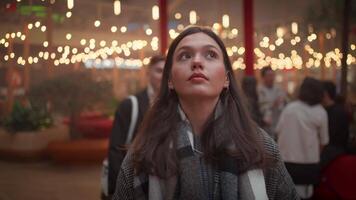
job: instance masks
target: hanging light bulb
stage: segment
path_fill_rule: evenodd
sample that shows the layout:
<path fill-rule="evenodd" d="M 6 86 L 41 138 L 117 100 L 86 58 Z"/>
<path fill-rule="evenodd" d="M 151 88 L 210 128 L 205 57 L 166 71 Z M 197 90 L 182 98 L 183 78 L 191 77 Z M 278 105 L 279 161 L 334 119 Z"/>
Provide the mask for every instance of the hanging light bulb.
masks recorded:
<path fill-rule="evenodd" d="M 159 18 L 159 7 L 156 5 L 152 7 L 152 17 L 154 20 L 158 20 Z"/>
<path fill-rule="evenodd" d="M 119 0 L 115 0 L 114 3 L 114 13 L 115 15 L 119 15 L 121 12 L 121 2 Z"/>
<path fill-rule="evenodd" d="M 72 9 L 74 6 L 74 0 L 67 0 L 67 5 L 68 9 Z"/>
<path fill-rule="evenodd" d="M 224 16 L 223 14 L 222 20 L 222 24 L 224 28 L 228 28 L 229 26 L 229 15 L 225 14 Z"/>
<path fill-rule="evenodd" d="M 189 15 L 190 17 L 189 16 L 190 24 L 196 24 L 197 22 L 197 16 L 196 11 L 192 10 L 194 11 L 190 11 Z"/>

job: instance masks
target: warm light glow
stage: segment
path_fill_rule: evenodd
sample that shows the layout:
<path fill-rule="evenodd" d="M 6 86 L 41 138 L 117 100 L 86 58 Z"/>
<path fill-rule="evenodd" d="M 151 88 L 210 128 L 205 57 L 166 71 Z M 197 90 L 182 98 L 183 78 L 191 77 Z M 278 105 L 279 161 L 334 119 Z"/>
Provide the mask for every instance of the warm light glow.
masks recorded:
<path fill-rule="evenodd" d="M 122 26 L 120 29 L 121 32 L 124 33 L 127 31 L 127 27 L 126 26 Z"/>
<path fill-rule="evenodd" d="M 44 47 L 48 47 L 48 41 L 44 41 L 43 44 Z"/>
<path fill-rule="evenodd" d="M 17 37 L 16 36 L 16 34 L 15 33 L 11 33 L 10 37 L 13 38 Z"/>
<path fill-rule="evenodd" d="M 224 28 L 228 28 L 230 24 L 229 20 L 229 16 L 226 14 L 224 15 L 223 15 L 222 19 L 222 23 Z"/>
<path fill-rule="evenodd" d="M 245 48 L 244 47 L 240 47 L 238 50 L 238 54 L 241 55 L 245 52 Z"/>
<path fill-rule="evenodd" d="M 21 37 L 22 33 L 21 32 L 17 32 L 16 35 L 17 37 Z"/>
<path fill-rule="evenodd" d="M 115 0 L 114 3 L 114 13 L 115 15 L 119 15 L 121 12 L 121 2 L 119 0 Z"/>
<path fill-rule="evenodd" d="M 81 39 L 80 44 L 84 46 L 86 44 L 86 40 L 85 39 Z"/>
<path fill-rule="evenodd" d="M 351 50 L 355 50 L 356 48 L 355 44 L 353 44 L 350 46 Z"/>
<path fill-rule="evenodd" d="M 294 21 L 291 25 L 291 30 L 293 34 L 297 34 L 298 32 L 298 24 L 295 22 Z"/>
<path fill-rule="evenodd" d="M 74 6 L 74 0 L 67 0 L 67 5 L 68 9 L 72 9 Z"/>
<path fill-rule="evenodd" d="M 41 24 L 38 20 L 36 23 L 35 21 L 35 27 L 38 28 L 39 28 Z"/>
<path fill-rule="evenodd" d="M 31 23 L 29 24 L 28 25 L 28 29 L 30 29 L 30 31 L 33 27 L 33 24 Z"/>
<path fill-rule="evenodd" d="M 72 12 L 71 11 L 67 11 L 69 12 L 66 12 L 66 17 L 69 18 L 72 16 Z"/>
<path fill-rule="evenodd" d="M 181 13 L 175 13 L 175 19 L 179 20 L 179 19 L 183 18 L 182 17 Z"/>
<path fill-rule="evenodd" d="M 196 11 L 192 10 L 194 11 L 190 11 L 189 16 L 190 25 L 191 24 L 196 24 L 197 22 L 197 16 Z"/>
<path fill-rule="evenodd" d="M 278 37 L 280 38 L 283 37 L 285 33 L 283 28 L 282 27 L 278 27 L 276 31 L 277 38 Z"/>
<path fill-rule="evenodd" d="M 96 27 L 99 27 L 101 23 L 99 20 L 96 20 L 94 23 L 95 28 Z"/>
<path fill-rule="evenodd" d="M 159 18 L 159 7 L 156 5 L 155 4 L 152 8 L 152 16 L 153 20 L 158 20 Z"/>
<path fill-rule="evenodd" d="M 69 40 L 72 38 L 72 35 L 69 33 L 66 34 L 66 39 Z"/>
<path fill-rule="evenodd" d="M 117 27 L 116 26 L 112 26 L 111 28 L 111 32 L 115 33 L 117 31 Z"/>
<path fill-rule="evenodd" d="M 41 29 L 42 32 L 45 32 L 46 30 L 46 26 L 42 26 Z"/>
<path fill-rule="evenodd" d="M 269 46 L 269 48 L 272 52 L 273 51 L 276 49 L 275 44 L 274 46 L 273 44 Z"/>
<path fill-rule="evenodd" d="M 149 28 L 145 30 L 146 35 L 152 35 L 152 29 Z"/>
<path fill-rule="evenodd" d="M 232 34 L 237 35 L 238 35 L 238 30 L 235 28 L 231 30 Z"/>
<path fill-rule="evenodd" d="M 107 44 L 106 43 L 103 39 L 102 41 L 99 42 L 101 43 L 99 43 L 101 47 L 103 47 Z"/>

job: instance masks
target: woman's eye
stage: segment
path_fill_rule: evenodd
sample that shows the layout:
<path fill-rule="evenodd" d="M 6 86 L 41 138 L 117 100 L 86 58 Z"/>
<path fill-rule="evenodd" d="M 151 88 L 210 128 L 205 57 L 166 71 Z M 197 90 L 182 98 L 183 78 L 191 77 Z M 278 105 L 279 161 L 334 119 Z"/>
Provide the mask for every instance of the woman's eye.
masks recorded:
<path fill-rule="evenodd" d="M 211 51 L 207 51 L 206 57 L 210 59 L 215 58 L 217 58 L 217 53 L 213 51 L 209 50 Z"/>
<path fill-rule="evenodd" d="M 190 58 L 191 58 L 191 57 L 190 53 L 186 52 L 182 52 L 179 56 L 178 59 L 181 60 L 186 60 Z"/>

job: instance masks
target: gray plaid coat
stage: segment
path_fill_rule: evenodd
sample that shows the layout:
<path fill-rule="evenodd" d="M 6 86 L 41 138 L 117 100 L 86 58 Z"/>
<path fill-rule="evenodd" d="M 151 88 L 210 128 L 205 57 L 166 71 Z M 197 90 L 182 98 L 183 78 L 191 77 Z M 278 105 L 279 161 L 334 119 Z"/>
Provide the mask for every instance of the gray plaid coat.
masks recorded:
<path fill-rule="evenodd" d="M 291 178 L 286 169 L 282 160 L 277 146 L 273 140 L 263 131 L 262 131 L 264 142 L 264 146 L 266 151 L 276 159 L 276 163 L 264 171 L 264 175 L 266 187 L 267 194 L 269 200 L 294 200 L 299 199 L 293 183 Z M 135 199 L 144 200 L 148 199 L 147 189 L 141 189 L 149 186 L 147 180 L 142 181 L 140 184 L 134 183 L 134 170 L 131 163 L 132 157 L 130 153 L 128 153 L 122 165 L 117 181 L 117 185 L 115 193 L 113 197 L 114 200 L 131 200 Z M 253 198 L 245 198 L 248 199 L 255 199 Z M 139 194 L 136 193 L 140 190 Z"/>

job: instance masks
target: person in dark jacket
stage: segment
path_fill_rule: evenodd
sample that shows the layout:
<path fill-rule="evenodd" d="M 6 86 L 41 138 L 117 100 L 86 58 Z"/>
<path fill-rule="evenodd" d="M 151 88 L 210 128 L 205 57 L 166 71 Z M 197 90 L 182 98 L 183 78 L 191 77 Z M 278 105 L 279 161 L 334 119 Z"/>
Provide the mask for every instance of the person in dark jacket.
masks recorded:
<path fill-rule="evenodd" d="M 122 162 L 126 154 L 125 145 L 128 134 L 130 123 L 131 125 L 132 106 L 132 102 L 128 97 L 119 105 L 115 115 L 112 132 L 110 138 L 108 157 L 109 164 L 108 173 L 108 191 L 109 197 L 113 194 L 116 186 L 116 182 L 119 170 Z M 134 132 L 134 137 L 137 130 L 141 123 L 144 116 L 150 105 L 153 101 L 159 90 L 161 81 L 165 58 L 166 57 L 158 55 L 152 57 L 148 66 L 147 70 L 147 74 L 149 81 L 147 88 L 140 92 L 135 95 L 138 105 L 138 112 L 137 121 L 135 125 Z"/>
<path fill-rule="evenodd" d="M 325 148 L 322 154 L 322 164 L 325 165 L 330 161 L 337 157 L 337 156 L 347 152 L 347 148 L 349 135 L 349 127 L 350 121 L 344 105 L 336 102 L 336 87 L 334 83 L 330 81 L 324 81 L 323 84 L 324 92 L 323 105 L 326 111 L 328 116 L 329 138 L 329 144 Z"/>

